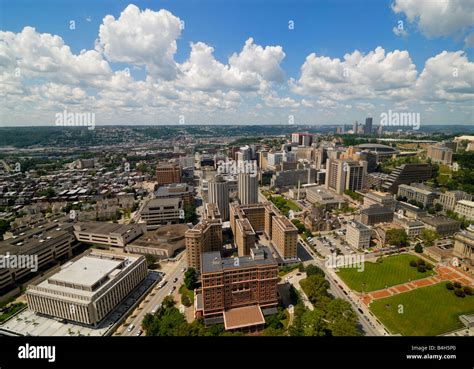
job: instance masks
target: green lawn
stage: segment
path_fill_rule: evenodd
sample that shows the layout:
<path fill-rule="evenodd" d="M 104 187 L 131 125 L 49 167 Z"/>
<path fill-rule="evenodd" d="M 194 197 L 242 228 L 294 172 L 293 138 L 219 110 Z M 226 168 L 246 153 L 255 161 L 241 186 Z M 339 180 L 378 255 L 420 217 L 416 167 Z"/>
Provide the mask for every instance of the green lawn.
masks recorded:
<path fill-rule="evenodd" d="M 360 292 L 367 292 L 381 289 L 395 285 L 404 283 L 409 281 L 428 277 L 435 274 L 433 271 L 427 271 L 423 273 L 419 272 L 416 268 L 409 265 L 409 261 L 419 259 L 415 256 L 410 254 L 400 254 L 383 258 L 383 262 L 379 263 L 375 262 L 365 262 L 363 271 L 359 273 L 358 268 L 340 268 L 338 274 L 349 287 L 354 290 Z"/>
<path fill-rule="evenodd" d="M 369 309 L 374 313 L 392 334 L 400 334 L 408 336 L 433 336 L 449 332 L 463 327 L 463 324 L 459 321 L 458 316 L 464 314 L 470 314 L 474 313 L 474 296 L 467 296 L 463 298 L 457 297 L 452 290 L 447 290 L 444 282 L 434 285 L 417 289 L 404 293 L 372 302 Z"/>

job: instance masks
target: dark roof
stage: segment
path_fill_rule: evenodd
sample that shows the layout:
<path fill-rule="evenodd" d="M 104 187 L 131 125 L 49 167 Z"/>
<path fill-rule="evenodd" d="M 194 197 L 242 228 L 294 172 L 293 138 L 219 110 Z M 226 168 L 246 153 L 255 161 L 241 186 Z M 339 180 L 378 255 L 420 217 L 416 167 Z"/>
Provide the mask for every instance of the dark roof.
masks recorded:
<path fill-rule="evenodd" d="M 389 208 L 378 205 L 374 205 L 372 206 L 371 206 L 362 210 L 361 209 L 361 213 L 369 215 L 382 214 L 387 214 L 392 213 L 394 212 L 390 209 Z"/>
<path fill-rule="evenodd" d="M 221 257 L 220 252 L 216 251 L 212 252 L 206 252 L 202 254 L 202 273 L 207 273 L 228 270 L 232 269 L 241 268 L 252 267 L 262 265 L 275 265 L 277 264 L 270 251 L 267 247 L 263 246 L 259 246 L 259 250 L 263 250 L 265 254 L 265 258 L 258 258 L 254 259 L 249 255 L 247 256 L 224 258 Z M 239 259 L 238 263 L 237 264 L 236 259 Z"/>

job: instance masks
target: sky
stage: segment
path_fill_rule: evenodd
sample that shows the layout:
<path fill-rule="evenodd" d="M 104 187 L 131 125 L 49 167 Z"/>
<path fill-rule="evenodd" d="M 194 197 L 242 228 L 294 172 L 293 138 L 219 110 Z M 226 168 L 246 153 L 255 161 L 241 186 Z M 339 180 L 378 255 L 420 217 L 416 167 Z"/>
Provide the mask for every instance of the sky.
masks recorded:
<path fill-rule="evenodd" d="M 371 116 L 376 124 L 387 112 L 420 114 L 422 124 L 474 124 L 474 50 L 474 2 L 467 0 L 277 1 L 234 0 L 226 1 L 118 1 L 0 0 L 0 125 L 55 125 L 59 114 L 93 114 L 96 125 L 194 124 L 351 124 Z"/>

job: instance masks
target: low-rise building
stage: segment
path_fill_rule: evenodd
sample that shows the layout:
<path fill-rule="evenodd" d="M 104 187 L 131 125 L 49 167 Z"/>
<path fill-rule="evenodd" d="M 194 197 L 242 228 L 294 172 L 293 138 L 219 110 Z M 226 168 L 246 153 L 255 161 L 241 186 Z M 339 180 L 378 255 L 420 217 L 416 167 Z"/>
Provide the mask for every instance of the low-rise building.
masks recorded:
<path fill-rule="evenodd" d="M 371 228 L 357 221 L 352 221 L 347 223 L 346 240 L 348 244 L 355 248 L 359 249 L 365 249 L 370 247 L 371 233 L 372 233 Z"/>
<path fill-rule="evenodd" d="M 456 233 L 460 230 L 461 222 L 455 220 L 444 216 L 426 216 L 419 219 L 424 223 L 426 228 L 434 231 L 441 235 L 448 235 Z"/>
<path fill-rule="evenodd" d="M 412 200 L 424 205 L 422 206 L 425 208 L 431 207 L 433 205 L 434 201 L 439 195 L 435 192 L 429 190 L 425 188 L 419 187 L 415 185 L 410 185 L 402 184 L 398 186 L 398 196 L 404 197 L 408 201 Z"/>
<path fill-rule="evenodd" d="M 64 265 L 61 270 L 36 286 L 30 285 L 26 292 L 29 308 L 35 312 L 90 325 L 96 325 L 106 316 L 146 277 L 147 271 L 146 261 L 143 256 L 137 257 L 107 254 L 94 252 L 75 261 Z"/>
<path fill-rule="evenodd" d="M 64 261 L 71 258 L 75 249 L 80 247 L 81 243 L 76 240 L 73 233 L 73 224 L 68 220 L 62 219 L 62 220 L 46 223 L 25 231 L 13 236 L 7 240 L 0 242 L 0 256 L 5 262 L 6 258 L 17 258 L 21 257 L 27 260 L 34 260 L 36 265 L 20 265 L 8 267 L 8 263 L 1 263 L 5 267 L 0 268 L 0 291 L 5 291 L 20 285 L 33 276 L 36 271 L 41 270 L 60 261 Z"/>
<path fill-rule="evenodd" d="M 380 223 L 389 223 L 393 221 L 394 212 L 388 208 L 382 206 L 376 205 L 372 206 L 361 210 L 360 220 L 363 224 L 368 225 L 372 225 Z"/>
<path fill-rule="evenodd" d="M 194 191 L 193 187 L 185 183 L 173 183 L 171 184 L 163 185 L 159 187 L 155 193 L 155 197 L 160 199 L 165 198 L 177 198 L 182 199 L 185 205 L 192 205 L 194 202 Z"/>
<path fill-rule="evenodd" d="M 141 220 L 145 222 L 147 226 L 147 229 L 156 229 L 158 226 L 168 224 L 174 224 L 182 222 L 185 216 L 183 207 L 185 202 L 179 198 L 173 197 L 171 198 L 154 198 L 149 200 L 140 213 Z"/>
<path fill-rule="evenodd" d="M 79 222 L 74 225 L 74 234 L 77 240 L 82 242 L 123 248 L 129 243 L 140 236 L 144 233 L 144 226 L 140 224 L 133 224 L 127 225 L 102 222 Z"/>
<path fill-rule="evenodd" d="M 394 197 L 391 193 L 385 192 L 374 191 L 370 191 L 364 194 L 364 198 L 363 203 L 364 207 L 369 207 L 373 205 L 379 205 L 392 210 L 393 212 L 395 209 L 395 201 Z"/>
<path fill-rule="evenodd" d="M 162 226 L 155 230 L 145 232 L 143 235 L 137 238 L 125 246 L 125 251 L 136 254 L 153 255 L 160 259 L 166 259 L 174 257 L 176 253 L 184 249 L 185 249 L 185 233 L 189 228 L 187 224 L 174 224 Z"/>
<path fill-rule="evenodd" d="M 467 230 L 457 233 L 454 238 L 455 242 L 454 244 L 453 255 L 459 258 L 464 268 L 474 274 L 474 270 L 472 269 L 474 265 L 474 227 L 472 224 Z"/>
<path fill-rule="evenodd" d="M 456 213 L 461 217 L 463 217 L 467 220 L 474 220 L 474 201 L 463 200 L 459 200 L 456 204 L 454 211 Z"/>
<path fill-rule="evenodd" d="M 471 201 L 473 196 L 463 191 L 457 190 L 453 190 L 455 191 L 446 191 L 445 193 L 441 193 L 438 199 L 436 199 L 434 203 L 437 204 L 439 203 L 443 208 L 443 210 L 448 211 L 446 210 L 454 211 L 456 204 L 459 200 L 467 200 Z"/>
<path fill-rule="evenodd" d="M 339 209 L 346 201 L 342 196 L 333 194 L 327 190 L 322 186 L 316 186 L 312 187 L 306 187 L 306 197 L 307 201 L 311 202 L 311 203 L 319 205 L 325 208 L 326 210 Z"/>

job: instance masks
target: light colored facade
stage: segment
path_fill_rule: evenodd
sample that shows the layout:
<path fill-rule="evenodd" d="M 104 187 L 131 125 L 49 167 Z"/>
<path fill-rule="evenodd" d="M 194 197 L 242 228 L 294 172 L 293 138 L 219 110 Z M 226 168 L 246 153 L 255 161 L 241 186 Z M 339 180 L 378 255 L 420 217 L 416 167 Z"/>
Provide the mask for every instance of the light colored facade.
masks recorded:
<path fill-rule="evenodd" d="M 452 164 L 452 158 L 453 150 L 445 146 L 437 145 L 433 145 L 435 146 L 429 146 L 427 152 L 427 157 L 431 159 L 432 163 L 433 162 L 449 165 Z"/>
<path fill-rule="evenodd" d="M 374 191 L 370 191 L 365 193 L 363 203 L 364 207 L 369 207 L 373 205 L 378 205 L 383 206 L 392 210 L 393 212 L 395 209 L 395 200 L 392 194 L 385 192 Z"/>
<path fill-rule="evenodd" d="M 172 183 L 174 184 L 163 185 L 159 187 L 155 194 L 155 198 L 179 198 L 183 200 L 185 205 L 192 205 L 194 202 L 194 196 L 193 191 L 194 191 L 192 187 L 185 183 Z"/>
<path fill-rule="evenodd" d="M 437 193 L 415 186 L 403 184 L 398 186 L 398 196 L 406 197 L 409 200 L 413 200 L 418 202 L 422 204 L 425 208 L 430 207 L 434 204 L 434 200 L 439 196 Z"/>
<path fill-rule="evenodd" d="M 454 211 L 456 213 L 461 217 L 463 217 L 468 220 L 474 220 L 474 201 L 463 200 L 459 200 L 456 204 Z"/>
<path fill-rule="evenodd" d="M 129 243 L 143 234 L 145 232 L 143 225 L 138 224 L 126 225 L 112 223 L 98 222 L 79 222 L 74 225 L 74 234 L 77 240 L 85 243 L 98 244 L 116 247 L 124 247 Z"/>
<path fill-rule="evenodd" d="M 255 174 L 245 173 L 238 173 L 238 196 L 241 204 L 253 204 L 258 202 L 258 179 Z"/>
<path fill-rule="evenodd" d="M 330 210 L 340 208 L 345 201 L 340 195 L 337 199 L 335 195 L 334 197 L 334 192 L 330 192 L 321 186 L 316 186 L 312 187 L 306 187 L 306 198 L 309 202 L 313 204 L 317 204 L 323 206 L 326 210 Z"/>
<path fill-rule="evenodd" d="M 287 187 L 312 183 L 316 182 L 316 169 L 312 168 L 305 168 L 303 169 L 297 169 L 285 170 L 279 171 L 274 174 L 271 179 L 271 186 L 278 187 Z M 296 168 L 296 162 L 295 165 Z"/>
<path fill-rule="evenodd" d="M 184 218 L 184 208 L 183 210 L 184 202 L 179 198 L 154 198 L 149 200 L 142 210 L 140 216 L 142 221 L 144 221 L 147 225 L 147 229 L 156 229 L 159 225 L 170 224 L 180 223 Z"/>
<path fill-rule="evenodd" d="M 221 175 L 217 175 L 216 177 L 208 182 L 208 202 L 216 204 L 224 221 L 229 220 L 229 187 L 228 182 L 223 179 Z"/>
<path fill-rule="evenodd" d="M 472 224 L 466 231 L 460 232 L 456 234 L 454 238 L 455 240 L 453 252 L 453 255 L 461 259 L 462 263 L 473 273 L 472 267 L 474 266 L 474 227 Z"/>
<path fill-rule="evenodd" d="M 463 191 L 457 190 L 453 190 L 455 191 L 446 191 L 445 193 L 441 193 L 438 199 L 437 199 L 433 202 L 436 204 L 438 203 L 443 206 L 443 210 L 447 210 L 454 211 L 456 204 L 459 200 L 467 200 L 471 201 L 473 196 Z"/>
<path fill-rule="evenodd" d="M 365 177 L 367 173 L 367 161 L 361 161 L 359 162 L 351 160 L 334 159 L 328 158 L 326 162 L 326 170 L 325 187 L 339 194 L 343 194 L 345 190 L 357 191 L 362 189 L 365 184 Z"/>
<path fill-rule="evenodd" d="M 297 245 L 298 231 L 294 224 L 288 220 L 285 216 L 274 216 L 272 220 L 272 242 L 275 246 L 280 256 L 284 259 L 297 259 Z"/>
<path fill-rule="evenodd" d="M 348 244 L 355 248 L 359 249 L 365 249 L 370 247 L 371 233 L 372 233 L 371 228 L 357 221 L 347 222 L 346 240 Z"/>
<path fill-rule="evenodd" d="M 74 262 L 66 264 L 60 271 L 36 286 L 29 286 L 26 292 L 29 308 L 35 312 L 90 325 L 94 325 L 98 323 L 106 316 L 146 277 L 147 271 L 146 262 L 144 256 L 136 257 L 115 255 L 94 252 Z"/>

